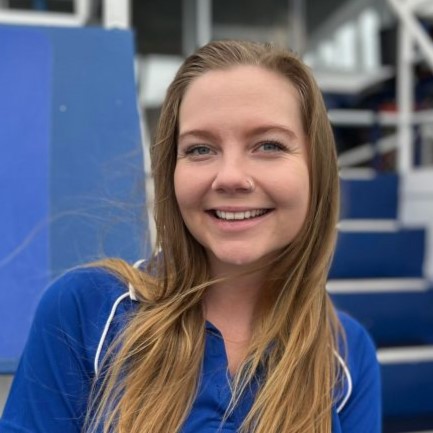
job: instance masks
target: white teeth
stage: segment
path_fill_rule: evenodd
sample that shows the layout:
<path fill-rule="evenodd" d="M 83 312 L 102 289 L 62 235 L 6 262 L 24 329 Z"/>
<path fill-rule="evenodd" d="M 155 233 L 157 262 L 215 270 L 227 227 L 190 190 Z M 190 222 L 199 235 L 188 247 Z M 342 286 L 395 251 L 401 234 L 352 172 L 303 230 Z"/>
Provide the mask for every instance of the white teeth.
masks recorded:
<path fill-rule="evenodd" d="M 248 219 L 263 215 L 267 211 L 264 209 L 256 209 L 258 210 L 254 210 L 242 212 L 228 212 L 216 210 L 215 213 L 218 218 L 226 220 L 241 220 Z"/>

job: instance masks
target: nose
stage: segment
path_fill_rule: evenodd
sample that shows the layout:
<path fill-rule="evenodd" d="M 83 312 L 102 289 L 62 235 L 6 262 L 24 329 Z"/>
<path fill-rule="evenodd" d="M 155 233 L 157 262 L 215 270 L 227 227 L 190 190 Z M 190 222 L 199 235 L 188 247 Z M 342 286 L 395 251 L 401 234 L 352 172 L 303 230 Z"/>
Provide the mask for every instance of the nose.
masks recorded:
<path fill-rule="evenodd" d="M 255 187 L 254 181 L 248 172 L 245 162 L 240 160 L 239 158 L 223 158 L 218 167 L 218 170 L 212 183 L 212 188 L 214 191 L 223 192 L 231 194 L 236 193 L 249 193 L 254 191 Z"/>

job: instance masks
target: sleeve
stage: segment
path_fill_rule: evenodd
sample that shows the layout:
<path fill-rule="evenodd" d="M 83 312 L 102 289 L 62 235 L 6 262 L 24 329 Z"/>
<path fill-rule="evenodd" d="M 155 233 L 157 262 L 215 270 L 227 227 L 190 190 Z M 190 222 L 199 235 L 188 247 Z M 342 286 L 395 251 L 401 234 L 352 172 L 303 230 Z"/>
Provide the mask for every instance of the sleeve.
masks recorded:
<path fill-rule="evenodd" d="M 348 379 L 349 383 L 348 390 L 350 393 L 346 403 L 339 413 L 341 428 L 342 433 L 380 433 L 382 429 L 381 402 L 381 384 L 379 363 L 377 359 L 375 347 L 370 337 L 364 329 L 356 322 L 352 319 L 347 318 L 342 321 L 346 331 L 347 341 Z"/>
<path fill-rule="evenodd" d="M 71 289 L 74 285 L 82 283 L 82 277 L 70 273 L 62 277 L 45 292 L 38 307 L 25 348 L 18 367 L 0 423 L 0 433 L 80 433 L 83 424 L 92 378 L 92 368 L 83 336 L 85 335 L 85 321 L 79 295 Z"/>

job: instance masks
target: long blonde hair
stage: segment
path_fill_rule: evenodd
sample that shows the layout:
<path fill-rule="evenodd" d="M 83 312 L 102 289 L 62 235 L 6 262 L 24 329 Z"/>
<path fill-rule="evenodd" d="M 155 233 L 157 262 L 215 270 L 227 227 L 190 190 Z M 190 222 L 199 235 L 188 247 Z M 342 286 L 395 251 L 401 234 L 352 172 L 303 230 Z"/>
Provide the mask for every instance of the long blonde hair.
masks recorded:
<path fill-rule="evenodd" d="M 151 148 L 152 167 L 155 183 L 155 217 L 157 233 L 156 251 L 163 251 L 151 258 L 147 272 L 137 270 L 119 260 L 105 260 L 99 264 L 134 286 L 141 303 L 108 353 L 93 396 L 89 419 L 91 428 L 103 422 L 104 432 L 135 433 L 178 433 L 190 410 L 196 394 L 204 351 L 205 329 L 201 301 L 207 287 L 212 283 L 204 248 L 195 240 L 184 225 L 175 197 L 173 179 L 176 162 L 179 108 L 186 90 L 194 79 L 211 70 L 226 69 L 239 65 L 255 65 L 278 73 L 290 81 L 298 91 L 303 125 L 308 141 L 310 184 L 310 205 L 304 225 L 295 240 L 282 251 L 273 263 L 266 290 L 271 298 L 257 319 L 248 353 L 235 377 L 231 409 L 235 406 L 246 385 L 257 373 L 259 366 L 265 373 L 252 407 L 240 429 L 246 433 L 331 433 L 331 411 L 339 375 L 335 352 L 343 333 L 324 286 L 334 248 L 339 204 L 339 188 L 334 140 L 321 94 L 308 68 L 293 54 L 268 44 L 234 41 L 219 41 L 207 44 L 185 60 L 169 88 L 162 109 L 154 143 Z"/>

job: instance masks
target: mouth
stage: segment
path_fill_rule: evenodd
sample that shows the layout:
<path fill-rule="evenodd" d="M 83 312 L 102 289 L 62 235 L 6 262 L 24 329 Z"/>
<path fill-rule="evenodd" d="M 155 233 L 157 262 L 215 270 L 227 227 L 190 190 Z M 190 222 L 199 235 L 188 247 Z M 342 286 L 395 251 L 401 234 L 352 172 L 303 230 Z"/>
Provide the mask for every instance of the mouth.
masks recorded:
<path fill-rule="evenodd" d="M 243 211 L 223 211 L 221 210 L 213 209 L 208 212 L 216 218 L 220 220 L 229 221 L 240 221 L 249 220 L 253 219 L 258 218 L 272 211 L 272 209 L 254 209 Z"/>

